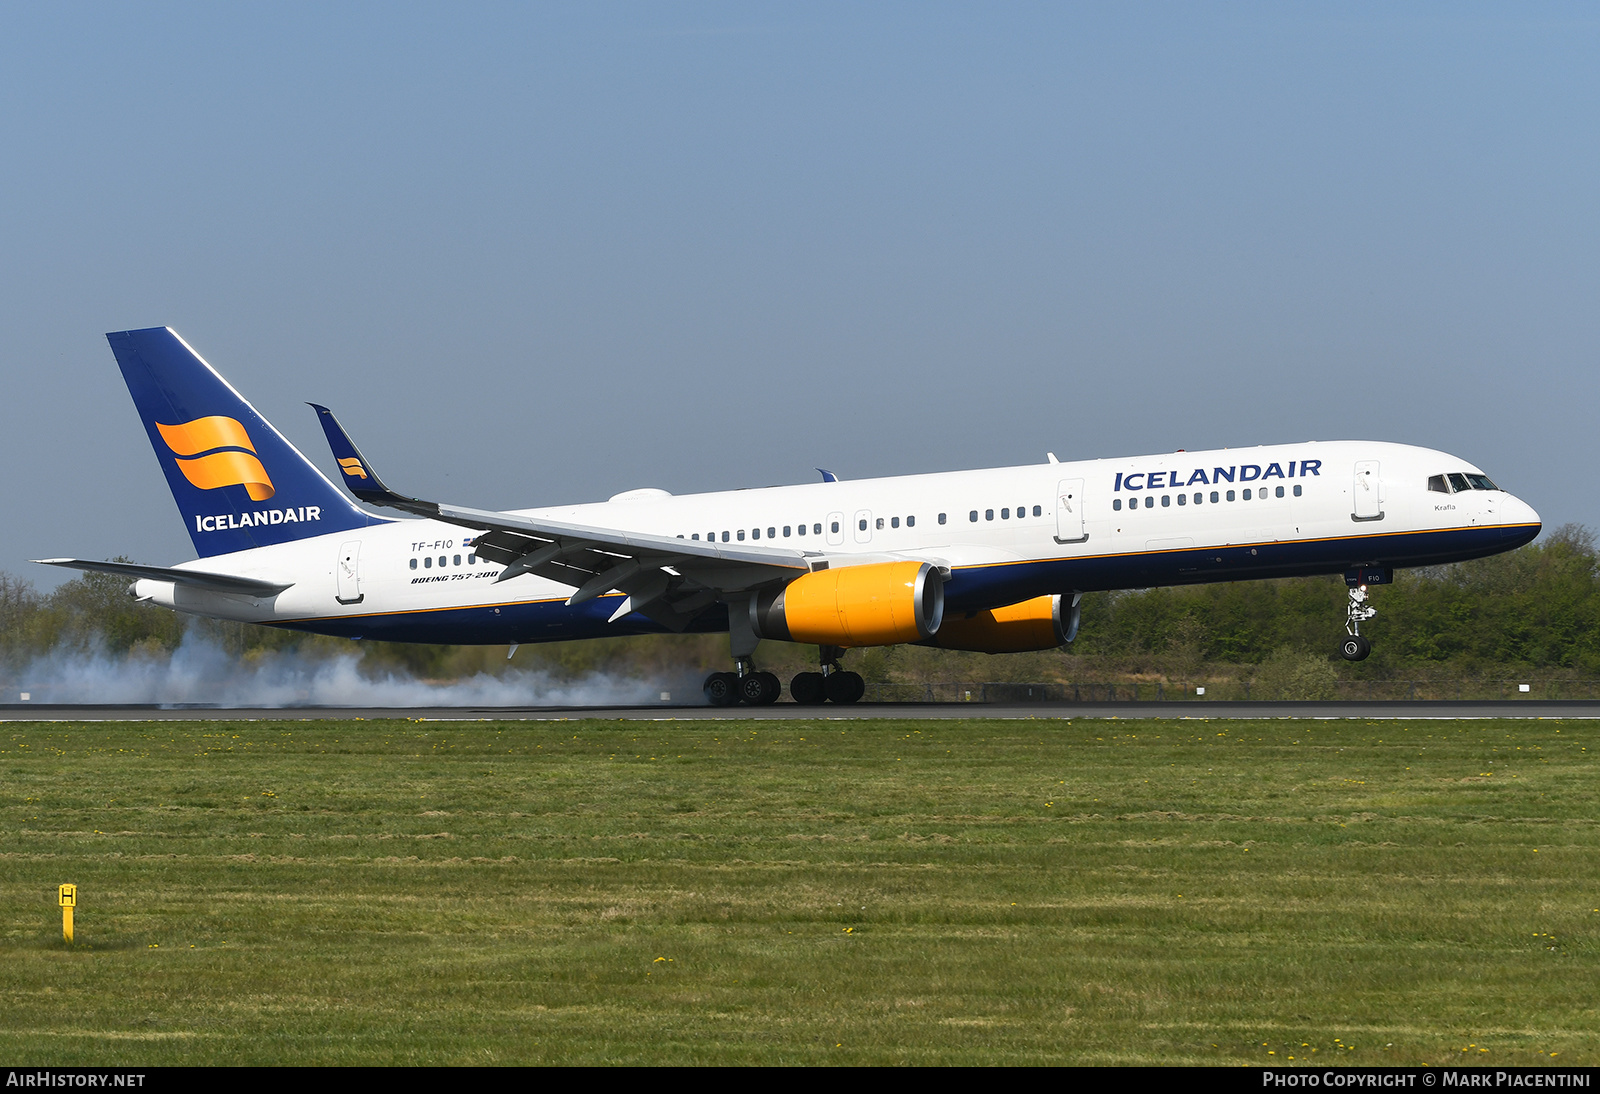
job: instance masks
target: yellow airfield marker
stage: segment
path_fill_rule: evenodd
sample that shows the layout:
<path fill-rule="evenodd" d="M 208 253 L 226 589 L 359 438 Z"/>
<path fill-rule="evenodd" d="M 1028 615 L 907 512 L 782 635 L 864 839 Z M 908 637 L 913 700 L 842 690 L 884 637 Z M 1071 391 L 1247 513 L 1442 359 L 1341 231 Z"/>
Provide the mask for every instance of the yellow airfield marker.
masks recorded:
<path fill-rule="evenodd" d="M 77 902 L 77 888 L 75 884 L 61 884 L 58 890 L 58 901 L 62 909 L 63 919 L 63 932 L 64 940 L 70 945 L 73 941 L 74 930 L 73 925 L 73 911 Z"/>

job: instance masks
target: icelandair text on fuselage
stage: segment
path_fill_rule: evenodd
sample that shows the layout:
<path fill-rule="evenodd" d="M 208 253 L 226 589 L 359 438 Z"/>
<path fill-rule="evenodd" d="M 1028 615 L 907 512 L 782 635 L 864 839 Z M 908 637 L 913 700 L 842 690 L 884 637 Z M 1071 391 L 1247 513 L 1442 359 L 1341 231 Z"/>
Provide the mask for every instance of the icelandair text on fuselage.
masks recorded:
<path fill-rule="evenodd" d="M 1442 1069 L 1428 1074 L 1424 1082 L 1419 1083 L 1417 1071 L 1370 1072 L 1271 1070 L 1262 1072 L 1262 1087 L 1411 1088 L 1439 1086 L 1445 1088 L 1530 1087 L 1590 1088 L 1590 1075 L 1539 1071 L 1457 1071 Z"/>
<path fill-rule="evenodd" d="M 321 520 L 320 506 L 306 506 L 295 508 L 267 510 L 241 514 L 222 514 L 210 516 L 196 516 L 197 531 L 206 532 L 308 521 Z"/>
<path fill-rule="evenodd" d="M 1225 482 L 1250 482 L 1272 478 L 1287 479 L 1320 476 L 1321 460 L 1288 461 L 1286 465 L 1274 461 L 1266 465 L 1251 464 L 1212 468 L 1210 475 L 1203 467 L 1187 472 L 1167 470 L 1126 474 L 1119 472 L 1116 476 L 1114 491 L 1172 488 L 1183 488 L 1193 485 L 1213 485 Z"/>

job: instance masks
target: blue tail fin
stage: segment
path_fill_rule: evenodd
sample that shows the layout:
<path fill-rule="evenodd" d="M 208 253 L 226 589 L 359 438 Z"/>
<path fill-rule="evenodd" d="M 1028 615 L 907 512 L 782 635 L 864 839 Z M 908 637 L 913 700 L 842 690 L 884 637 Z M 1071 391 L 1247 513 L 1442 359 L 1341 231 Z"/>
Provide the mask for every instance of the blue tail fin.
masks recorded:
<path fill-rule="evenodd" d="M 107 334 L 109 341 L 199 556 L 206 557 L 385 523 L 357 508 L 170 328 L 153 328 Z"/>

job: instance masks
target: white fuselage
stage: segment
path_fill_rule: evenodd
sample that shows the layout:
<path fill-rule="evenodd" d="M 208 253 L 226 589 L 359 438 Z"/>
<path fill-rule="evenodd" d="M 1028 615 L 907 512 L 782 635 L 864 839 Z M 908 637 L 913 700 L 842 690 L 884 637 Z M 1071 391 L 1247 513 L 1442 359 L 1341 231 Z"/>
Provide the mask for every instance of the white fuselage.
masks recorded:
<path fill-rule="evenodd" d="M 1527 504 L 1499 489 L 1449 490 L 1450 473 L 1482 475 L 1478 468 L 1446 453 L 1393 443 L 1338 441 L 1146 456 L 675 496 L 636 490 L 606 502 L 517 511 L 544 519 L 656 535 L 790 548 L 825 557 L 833 567 L 895 558 L 928 561 L 948 570 L 946 600 L 953 608 L 988 608 L 1051 593 L 1344 571 L 1353 567 L 1423 565 L 1481 556 L 1526 543 L 1539 531 L 1539 517 Z M 497 583 L 500 567 L 476 558 L 469 529 L 434 521 L 410 519 L 185 563 L 183 568 L 294 583 L 271 599 L 225 594 L 148 579 L 136 582 L 135 595 L 185 612 L 360 637 L 449 642 L 522 642 L 661 629 L 637 614 L 607 622 L 621 595 L 567 608 L 572 588 L 529 573 Z M 1448 488 L 1430 490 L 1430 479 L 1441 476 Z M 717 629 L 714 611 L 700 629 Z"/>

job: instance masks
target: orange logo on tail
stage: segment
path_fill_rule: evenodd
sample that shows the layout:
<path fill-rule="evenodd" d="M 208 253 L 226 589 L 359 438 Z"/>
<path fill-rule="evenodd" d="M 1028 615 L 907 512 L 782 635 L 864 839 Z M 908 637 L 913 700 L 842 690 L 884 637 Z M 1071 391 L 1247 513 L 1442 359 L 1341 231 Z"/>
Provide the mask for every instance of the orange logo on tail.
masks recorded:
<path fill-rule="evenodd" d="M 200 489 L 209 490 L 231 485 L 244 485 L 252 501 L 263 501 L 274 497 L 275 490 L 242 424 L 235 419 L 223 416 L 207 416 L 183 423 L 168 425 L 157 423 L 157 428 L 168 447 L 180 458 L 175 461 L 189 483 Z"/>

